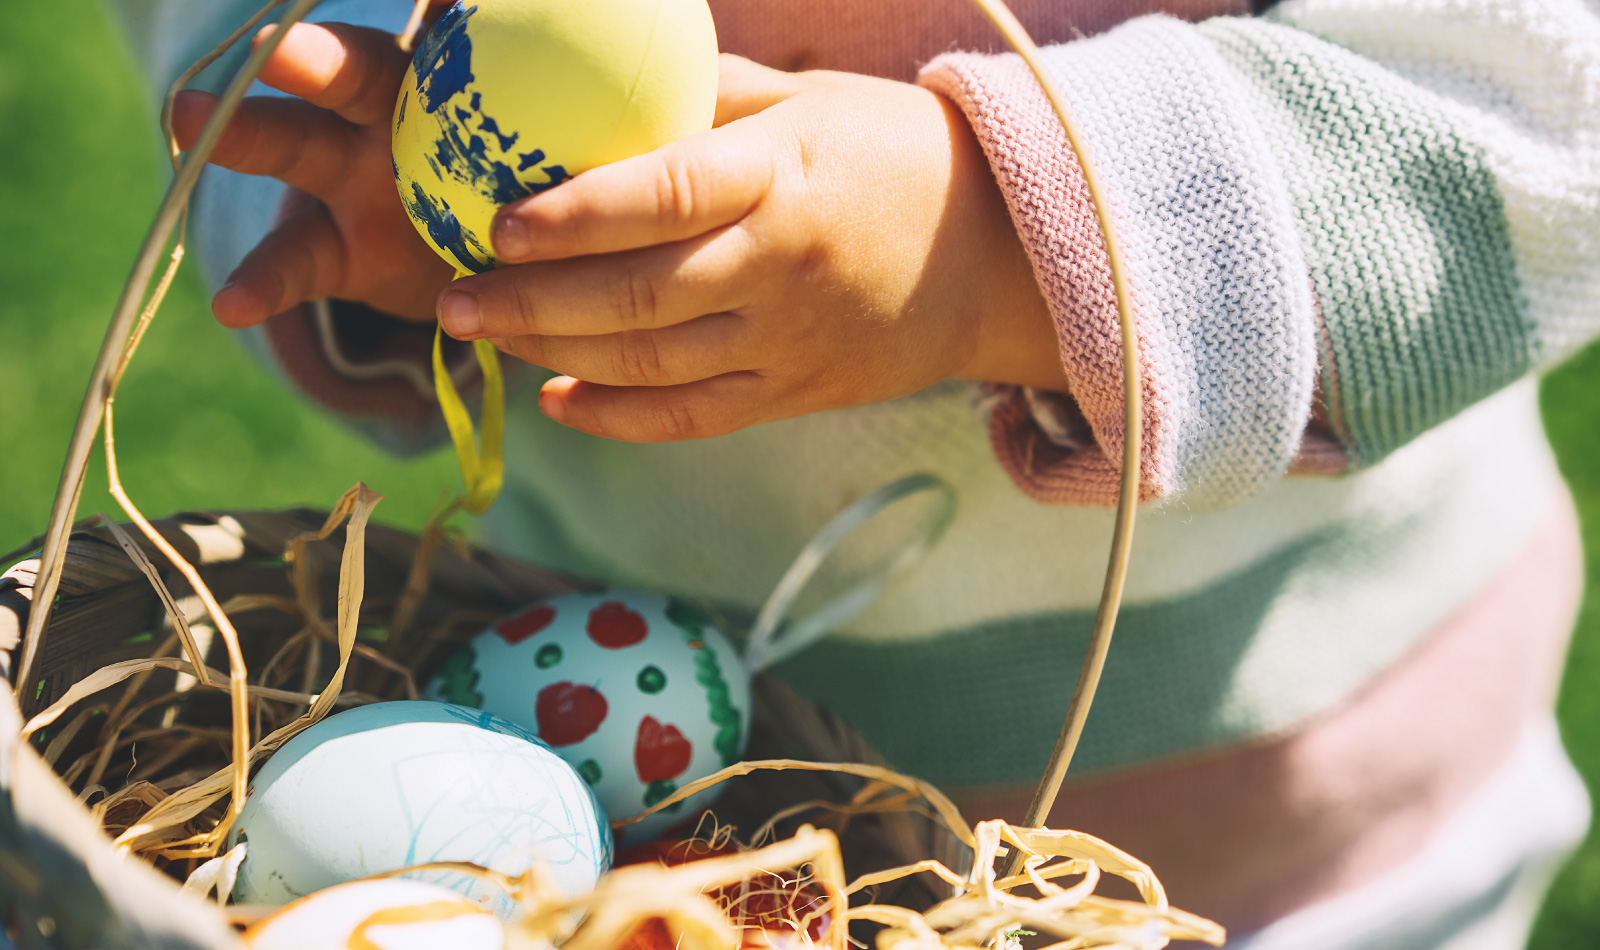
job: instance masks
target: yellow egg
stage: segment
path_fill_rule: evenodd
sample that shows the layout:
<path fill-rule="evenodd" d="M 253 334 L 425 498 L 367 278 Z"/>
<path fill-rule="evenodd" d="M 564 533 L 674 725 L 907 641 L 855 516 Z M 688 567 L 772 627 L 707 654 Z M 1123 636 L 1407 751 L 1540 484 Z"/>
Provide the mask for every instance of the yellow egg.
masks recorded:
<path fill-rule="evenodd" d="M 712 126 L 718 73 L 716 34 L 704 0 L 459 0 L 418 43 L 397 102 L 393 131 L 394 172 L 403 203 L 420 234 L 444 259 L 464 271 L 481 272 L 495 266 L 488 225 L 498 207 L 549 188 L 588 169 L 645 152 Z"/>

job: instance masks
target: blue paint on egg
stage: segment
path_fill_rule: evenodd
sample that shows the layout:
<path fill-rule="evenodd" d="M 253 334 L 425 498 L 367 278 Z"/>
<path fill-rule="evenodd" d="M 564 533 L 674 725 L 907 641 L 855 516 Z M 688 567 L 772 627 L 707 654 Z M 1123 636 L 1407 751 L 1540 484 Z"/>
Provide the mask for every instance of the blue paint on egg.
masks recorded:
<path fill-rule="evenodd" d="M 479 129 L 495 136 L 502 152 L 510 152 L 520 136 L 517 132 L 508 136 L 502 133 L 494 119 L 484 114 Z M 481 97 L 475 95 L 475 101 Z"/>
<path fill-rule="evenodd" d="M 471 15 L 477 11 L 476 5 L 468 6 L 458 0 L 440 18 L 419 44 L 412 60 L 418 79 L 418 94 L 426 112 L 435 113 L 451 98 L 463 92 L 475 78 L 471 71 L 472 44 L 467 28 Z"/>
<path fill-rule="evenodd" d="M 471 133 L 464 123 L 444 121 L 429 162 L 500 206 L 543 192 L 570 177 L 560 165 L 553 165 L 539 168 L 546 176 L 546 181 L 526 180 L 507 164 L 490 155 L 490 147 L 483 137 Z M 484 123 L 498 129 L 490 117 L 482 116 Z M 495 136 L 504 142 L 505 138 L 496 131 Z M 473 118 L 468 112 L 466 118 Z"/>
<path fill-rule="evenodd" d="M 572 177 L 560 162 L 548 162 L 545 149 L 516 150 L 525 135 L 484 110 L 484 94 L 471 86 L 477 80 L 472 70 L 471 18 L 478 7 L 457 0 L 421 40 L 414 55 L 411 85 L 403 94 L 396 111 L 396 130 L 409 121 L 431 123 L 426 134 L 433 146 L 422 157 L 437 181 L 457 181 L 498 207 L 547 191 Z M 485 236 L 467 231 L 445 201 L 431 195 L 430 181 L 415 181 L 395 168 L 403 205 L 430 239 L 463 269 L 478 274 L 498 265 Z M 422 111 L 409 109 L 409 101 L 414 91 Z"/>
<path fill-rule="evenodd" d="M 436 201 L 424 191 L 420 185 L 412 182 L 410 197 L 401 196 L 408 211 L 415 219 L 424 222 L 430 238 L 440 247 L 448 251 L 460 266 L 475 273 L 483 273 L 493 267 L 493 258 L 480 244 L 464 231 L 456 217 L 442 201 Z"/>

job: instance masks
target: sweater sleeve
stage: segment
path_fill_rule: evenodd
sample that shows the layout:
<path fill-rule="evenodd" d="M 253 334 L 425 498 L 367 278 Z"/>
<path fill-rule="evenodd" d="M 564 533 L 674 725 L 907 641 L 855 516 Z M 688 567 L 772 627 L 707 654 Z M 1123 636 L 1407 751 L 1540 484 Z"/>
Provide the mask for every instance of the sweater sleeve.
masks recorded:
<path fill-rule="evenodd" d="M 1144 405 L 1142 496 L 1210 508 L 1238 503 L 1293 469 L 1317 471 L 1374 464 L 1425 430 L 1584 343 L 1600 325 L 1600 113 L 1600 12 L 1583 0 L 1288 0 L 1262 19 L 1218 18 L 1194 26 L 1155 16 L 1132 21 L 1102 36 L 1049 48 L 1045 53 L 1110 196 L 1136 309 Z M 950 54 L 930 62 L 919 81 L 955 100 L 972 122 L 1006 197 L 1056 321 L 1073 401 L 1091 438 L 1080 446 L 1047 437 L 1032 399 L 1002 389 L 987 401 L 994 448 L 1020 488 L 1044 502 L 1113 503 L 1122 443 L 1120 337 L 1105 252 L 1079 168 L 1047 103 L 1018 57 Z"/>

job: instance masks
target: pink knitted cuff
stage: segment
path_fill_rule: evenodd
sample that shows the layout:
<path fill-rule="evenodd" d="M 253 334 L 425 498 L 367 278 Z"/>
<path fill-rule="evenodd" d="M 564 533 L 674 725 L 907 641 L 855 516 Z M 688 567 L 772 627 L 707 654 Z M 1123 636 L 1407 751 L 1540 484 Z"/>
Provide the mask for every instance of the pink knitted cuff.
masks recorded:
<path fill-rule="evenodd" d="M 1256 181 L 1253 192 L 1220 175 L 1209 198 L 1222 212 L 1193 221 L 1182 208 L 1168 208 L 1170 181 L 1119 165 L 1101 172 L 1109 175 L 1125 258 L 1138 265 L 1130 280 L 1139 350 L 1143 410 L 1140 500 L 1184 494 L 1202 506 L 1234 504 L 1285 474 L 1331 474 L 1345 469 L 1345 455 L 1325 427 L 1304 428 L 1316 364 L 1309 334 L 1301 341 L 1294 318 L 1311 316 L 1315 301 L 1276 289 L 1299 287 L 1304 265 L 1255 232 L 1248 232 L 1234 270 L 1261 285 L 1234 291 L 1232 272 L 1176 277 L 1186 262 L 1182 242 L 1208 240 L 1251 224 L 1254 209 L 1279 197 Z M 1068 388 L 1091 440 L 1058 438 L 1054 419 L 1041 418 L 1038 396 L 1004 386 L 992 390 L 988 423 L 996 457 L 1020 489 L 1037 502 L 1109 506 L 1117 501 L 1124 436 L 1121 332 L 1105 245 L 1080 166 L 1047 98 L 1020 57 L 964 53 L 939 56 L 920 73 L 919 83 L 950 99 L 966 115 L 991 165 L 1054 320 Z M 1151 18 L 1110 37 L 1052 48 L 1058 62 L 1091 72 L 1122 53 L 1144 50 L 1150 61 L 1128 66 L 1169 72 L 1144 78 L 1142 108 L 1099 118 L 1102 140 L 1108 135 L 1106 121 L 1122 121 L 1115 134 L 1142 135 L 1167 152 L 1229 140 L 1224 126 L 1189 136 L 1184 125 L 1129 129 L 1194 83 L 1210 79 L 1182 43 L 1190 36 L 1170 20 Z M 1075 88 L 1091 111 L 1114 99 L 1116 90 Z M 1236 291 L 1249 303 L 1243 320 L 1227 309 Z M 1209 100 L 1204 95 L 1176 104 L 1204 112 Z"/>
<path fill-rule="evenodd" d="M 1069 386 L 1098 445 L 1074 451 L 1057 448 L 1038 428 L 1021 390 L 1001 395 L 989 417 L 990 436 L 1000 462 L 1022 491 L 1041 503 L 1113 505 L 1117 497 L 1123 436 L 1120 328 L 1107 255 L 1082 172 L 1049 103 L 1026 66 L 1018 58 L 957 54 L 938 57 L 921 72 L 919 83 L 949 98 L 969 119 L 999 183 L 1057 327 L 1060 350 Z M 1168 490 L 1156 471 L 1154 446 L 1165 435 L 1162 414 L 1154 395 L 1153 364 L 1141 360 L 1145 408 L 1140 499 L 1158 498 Z"/>

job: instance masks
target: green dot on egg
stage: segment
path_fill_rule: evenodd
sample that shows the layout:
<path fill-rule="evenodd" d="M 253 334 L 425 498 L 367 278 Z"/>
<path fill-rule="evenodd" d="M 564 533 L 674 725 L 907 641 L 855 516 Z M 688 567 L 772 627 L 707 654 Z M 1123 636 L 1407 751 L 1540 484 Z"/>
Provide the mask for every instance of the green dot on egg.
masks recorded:
<path fill-rule="evenodd" d="M 636 682 L 639 689 L 646 694 L 657 694 L 665 688 L 667 680 L 664 672 L 654 665 L 648 665 L 639 672 Z"/>
<path fill-rule="evenodd" d="M 676 783 L 670 780 L 657 780 L 650 783 L 647 788 L 643 800 L 645 807 L 651 807 L 670 796 L 678 790 Z M 675 812 L 681 809 L 684 803 L 680 801 L 666 807 L 664 810 L 668 812 Z"/>
<path fill-rule="evenodd" d="M 591 786 L 597 785 L 603 777 L 602 769 L 594 759 L 586 759 L 577 765 L 576 770 L 578 774 L 585 782 Z"/>
<path fill-rule="evenodd" d="M 555 644 L 545 644 L 536 652 L 534 660 L 537 667 L 547 669 L 559 663 L 564 655 L 560 646 Z"/>

